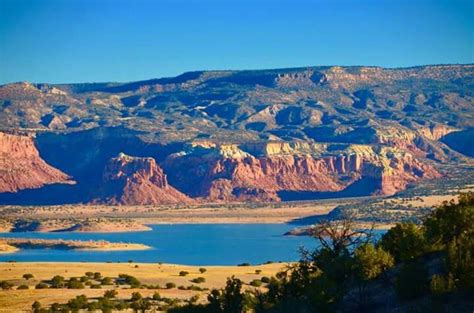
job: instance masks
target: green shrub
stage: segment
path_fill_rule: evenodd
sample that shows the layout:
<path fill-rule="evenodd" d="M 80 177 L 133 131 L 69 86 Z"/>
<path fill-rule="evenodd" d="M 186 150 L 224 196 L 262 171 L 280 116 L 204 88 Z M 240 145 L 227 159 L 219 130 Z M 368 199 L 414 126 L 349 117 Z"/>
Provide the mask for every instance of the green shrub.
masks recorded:
<path fill-rule="evenodd" d="M 203 277 L 198 277 L 193 279 L 192 278 L 191 282 L 196 283 L 203 283 L 207 280 Z"/>
<path fill-rule="evenodd" d="M 205 268 L 199 268 L 199 272 L 202 274 L 206 272 L 208 270 Z"/>
<path fill-rule="evenodd" d="M 84 284 L 76 280 L 70 280 L 67 284 L 67 288 L 70 289 L 83 289 L 85 288 Z"/>
<path fill-rule="evenodd" d="M 67 304 L 70 309 L 77 310 L 82 309 L 86 309 L 88 304 L 88 300 L 86 296 L 84 295 L 78 295 L 80 296 L 75 296 L 77 297 L 70 300 L 69 300 Z"/>
<path fill-rule="evenodd" d="M 90 278 L 93 278 L 94 277 L 94 273 L 92 272 L 86 272 L 85 275 L 86 276 Z"/>
<path fill-rule="evenodd" d="M 32 305 L 32 308 L 34 312 L 39 312 L 39 311 L 41 308 L 41 303 L 37 301 L 34 301 Z"/>
<path fill-rule="evenodd" d="M 246 262 L 245 263 L 241 263 L 236 266 L 250 266 L 251 264 Z"/>
<path fill-rule="evenodd" d="M 265 276 L 264 275 L 261 279 L 262 283 L 268 283 L 266 284 L 270 283 L 270 278 Z"/>
<path fill-rule="evenodd" d="M 176 288 L 176 284 L 172 282 L 168 282 L 167 284 L 166 282 L 166 288 L 169 289 Z"/>
<path fill-rule="evenodd" d="M 17 287 L 17 290 L 25 290 L 30 288 L 26 285 L 21 285 Z"/>
<path fill-rule="evenodd" d="M 258 287 L 262 286 L 262 281 L 257 279 L 255 279 L 251 281 L 250 284 L 251 286 Z"/>
<path fill-rule="evenodd" d="M 65 283 L 65 279 L 64 277 L 59 275 L 55 275 L 51 280 L 51 287 L 54 288 L 60 288 L 64 287 Z"/>
<path fill-rule="evenodd" d="M 155 292 L 152 297 L 152 299 L 158 301 L 162 299 L 160 294 L 157 292 Z"/>
<path fill-rule="evenodd" d="M 34 275 L 29 273 L 25 274 L 24 273 L 23 277 L 26 281 L 27 280 L 34 278 Z"/>
<path fill-rule="evenodd" d="M 39 283 L 36 285 L 35 284 L 35 289 L 45 289 L 49 288 L 49 285 L 45 283 L 41 283 L 43 282 Z"/>
<path fill-rule="evenodd" d="M 91 284 L 90 287 L 92 289 L 102 289 L 102 286 L 99 284 Z"/>
<path fill-rule="evenodd" d="M 0 289 L 5 290 L 7 290 L 12 289 L 13 285 L 12 283 L 5 281 L 1 281 L 0 284 Z"/>
<path fill-rule="evenodd" d="M 137 301 L 143 299 L 143 296 L 138 292 L 133 292 L 131 296 L 131 301 Z"/>
<path fill-rule="evenodd" d="M 118 292 L 117 291 L 112 289 L 113 290 L 109 290 L 105 291 L 104 296 L 104 298 L 115 298 L 118 294 Z"/>
<path fill-rule="evenodd" d="M 95 272 L 93 276 L 94 280 L 101 280 L 102 278 L 102 276 L 100 272 Z"/>
<path fill-rule="evenodd" d="M 255 274 L 259 275 L 260 273 L 261 275 L 262 270 L 258 269 L 256 271 L 255 269 Z"/>
<path fill-rule="evenodd" d="M 141 284 L 141 283 L 138 279 L 133 276 L 126 274 L 119 274 L 119 278 L 118 283 L 121 284 L 127 284 L 131 286 L 131 288 L 138 288 Z"/>
<path fill-rule="evenodd" d="M 179 274 L 179 276 L 186 276 L 190 273 L 187 271 L 180 271 Z"/>
<path fill-rule="evenodd" d="M 112 278 L 108 277 L 104 277 L 101 281 L 101 284 L 104 285 L 113 285 L 113 281 Z"/>

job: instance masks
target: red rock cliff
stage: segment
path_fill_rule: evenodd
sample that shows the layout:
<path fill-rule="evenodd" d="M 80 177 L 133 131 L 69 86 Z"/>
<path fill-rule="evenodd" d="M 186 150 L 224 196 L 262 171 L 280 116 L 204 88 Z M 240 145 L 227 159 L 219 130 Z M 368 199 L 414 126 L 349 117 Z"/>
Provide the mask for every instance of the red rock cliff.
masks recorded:
<path fill-rule="evenodd" d="M 61 183 L 69 182 L 69 176 L 55 168 L 47 164 L 40 156 L 33 139 L 31 136 L 22 136 L 9 134 L 0 132 L 0 192 L 16 192 L 20 190 L 38 188 L 48 184 Z"/>
<path fill-rule="evenodd" d="M 432 178 L 440 176 L 436 170 L 429 165 L 421 163 L 409 154 L 403 153 L 360 154 L 352 153 L 323 157 L 314 157 L 308 154 L 290 155 L 270 155 L 257 157 L 241 152 L 234 156 L 213 154 L 204 155 L 182 154 L 173 155 L 162 164 L 171 176 L 171 181 L 176 187 L 193 196 L 202 197 L 212 201 L 220 200 L 225 201 L 278 201 L 277 191 L 296 191 L 329 192 L 341 191 L 360 178 L 367 177 L 377 182 L 376 190 L 368 190 L 368 193 L 375 193 L 388 195 L 404 189 L 408 183 L 414 182 L 423 177 Z"/>
<path fill-rule="evenodd" d="M 107 165 L 104 172 L 103 177 L 104 182 L 103 189 L 105 196 L 93 202 L 105 202 L 113 204 L 139 205 L 158 204 L 170 204 L 189 203 L 194 201 L 168 184 L 166 176 L 162 169 L 158 166 L 153 158 L 131 157 L 121 153 L 117 158 L 111 159 Z"/>

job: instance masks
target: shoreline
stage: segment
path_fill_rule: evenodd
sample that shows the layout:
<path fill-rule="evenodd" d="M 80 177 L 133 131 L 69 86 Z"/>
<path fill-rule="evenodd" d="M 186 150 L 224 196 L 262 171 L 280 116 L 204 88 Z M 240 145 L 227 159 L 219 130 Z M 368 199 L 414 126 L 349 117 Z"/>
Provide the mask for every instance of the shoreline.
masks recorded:
<path fill-rule="evenodd" d="M 23 249 L 55 249 L 97 251 L 116 251 L 145 250 L 152 249 L 152 247 L 143 244 L 119 242 L 111 242 L 103 240 L 94 241 L 92 240 L 87 241 L 79 240 L 48 239 L 24 238 L 14 238 L 2 237 L 0 240 L 0 253 L 5 254 L 15 253 Z"/>

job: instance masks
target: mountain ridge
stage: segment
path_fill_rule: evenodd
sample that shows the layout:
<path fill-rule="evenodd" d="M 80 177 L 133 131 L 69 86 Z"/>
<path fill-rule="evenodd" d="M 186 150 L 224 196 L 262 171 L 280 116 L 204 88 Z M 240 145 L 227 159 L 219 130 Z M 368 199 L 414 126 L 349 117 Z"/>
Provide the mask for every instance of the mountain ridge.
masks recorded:
<path fill-rule="evenodd" d="M 332 66 L 240 71 L 194 71 L 171 77 L 124 83 L 62 84 L 42 84 L 20 83 L 0 86 L 0 119 L 3 132 L 36 134 L 35 142 L 41 155 L 47 163 L 72 176 L 79 183 L 73 187 L 79 202 L 108 201 L 96 193 L 106 183 L 101 175 L 109 162 L 121 152 L 137 158 L 154 158 L 157 173 L 162 169 L 171 187 L 199 201 L 282 201 L 282 194 L 305 192 L 322 193 L 356 192 L 361 195 L 392 194 L 422 179 L 433 179 L 442 175 L 441 166 L 472 162 L 469 144 L 474 126 L 474 64 L 462 65 L 434 65 L 392 69 L 361 66 Z M 152 203 L 163 203 L 162 199 L 150 195 L 162 192 L 145 179 L 133 187 L 134 196 L 123 194 L 123 189 L 116 189 L 117 195 L 108 195 L 109 199 L 144 199 L 137 195 L 145 185 Z M 362 161 L 363 167 L 354 167 L 348 172 L 337 171 L 329 160 L 351 159 L 354 155 Z M 12 201 L 24 201 L 21 191 Z M 48 186 L 48 192 L 54 192 L 56 186 Z M 131 176 L 141 172 L 138 168 Z"/>

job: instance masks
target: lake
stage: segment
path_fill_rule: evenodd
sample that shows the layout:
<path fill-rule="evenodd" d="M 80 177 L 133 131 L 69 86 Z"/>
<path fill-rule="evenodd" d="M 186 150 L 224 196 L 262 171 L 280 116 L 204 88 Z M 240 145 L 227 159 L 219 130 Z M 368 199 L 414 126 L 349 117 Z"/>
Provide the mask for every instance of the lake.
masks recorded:
<path fill-rule="evenodd" d="M 259 264 L 268 261 L 295 261 L 299 259 L 298 249 L 303 246 L 307 248 L 316 248 L 316 241 L 308 237 L 283 236 L 284 233 L 294 228 L 294 225 L 280 224 L 173 224 L 171 225 L 150 225 L 153 231 L 118 233 L 38 233 L 33 232 L 23 233 L 11 233 L 1 234 L 0 237 L 85 240 L 105 240 L 115 242 L 129 242 L 145 244 L 153 248 L 149 250 L 135 251 L 84 251 L 49 249 L 25 249 L 16 253 L 0 255 L 0 261 L 83 262 L 126 262 L 131 259 L 135 262 L 155 263 L 159 262 L 192 265 L 234 265 L 246 262 L 254 264 Z"/>

